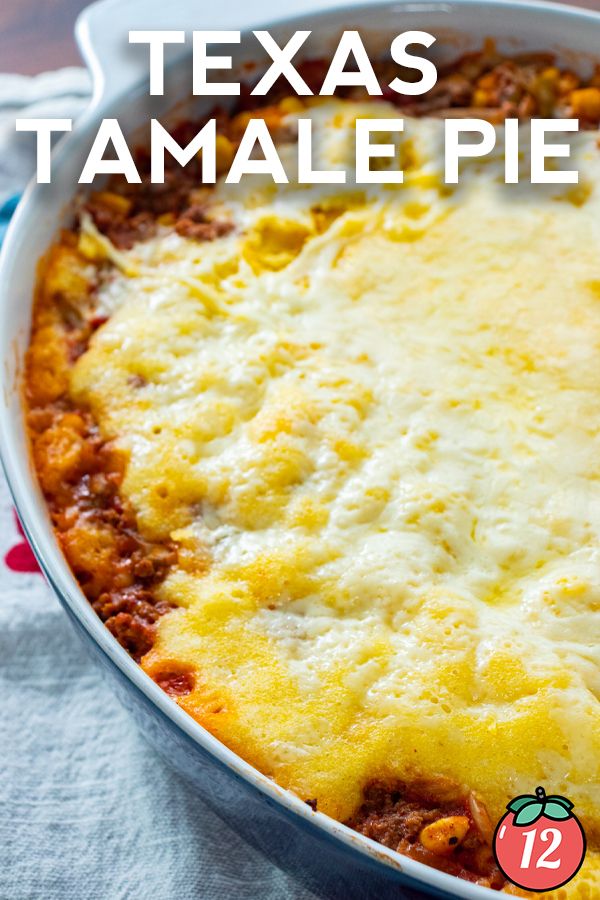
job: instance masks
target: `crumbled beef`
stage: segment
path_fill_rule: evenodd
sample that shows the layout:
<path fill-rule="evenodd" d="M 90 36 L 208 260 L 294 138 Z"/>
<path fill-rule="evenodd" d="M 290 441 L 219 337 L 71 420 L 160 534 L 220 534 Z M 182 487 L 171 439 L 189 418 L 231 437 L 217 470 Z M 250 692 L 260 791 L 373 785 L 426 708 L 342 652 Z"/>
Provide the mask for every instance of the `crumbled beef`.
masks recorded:
<path fill-rule="evenodd" d="M 435 785 L 425 786 L 418 782 L 407 784 L 401 782 L 389 783 L 375 781 L 365 788 L 362 805 L 346 825 L 385 846 L 466 880 L 499 890 L 503 887 L 505 880 L 497 867 L 486 836 L 482 835 L 473 819 L 468 799 L 457 791 L 453 797 L 444 784 L 437 793 Z M 441 855 L 430 851 L 422 843 L 420 837 L 425 827 L 443 818 L 460 815 L 468 820 L 469 828 L 465 838 L 448 852 Z"/>
<path fill-rule="evenodd" d="M 138 661 L 152 647 L 157 619 L 171 607 L 157 597 L 157 588 L 178 557 L 175 544 L 146 541 L 137 530 L 135 516 L 118 494 L 122 476 L 122 462 L 109 444 L 101 438 L 88 412 L 74 408 L 66 397 L 49 407 L 31 409 L 28 421 L 35 457 L 54 526 L 66 557 L 95 611 L 127 651 Z M 46 471 L 56 458 L 62 460 L 60 473 Z"/>
<path fill-rule="evenodd" d="M 233 223 L 225 220 L 212 220 L 207 217 L 207 211 L 206 207 L 195 205 L 186 208 L 176 222 L 174 227 L 178 234 L 185 237 L 203 241 L 210 241 L 228 234 L 233 230 Z"/>
<path fill-rule="evenodd" d="M 137 663 L 151 648 L 154 641 L 154 627 L 138 617 L 127 613 L 119 613 L 105 622 L 106 626 Z"/>
<path fill-rule="evenodd" d="M 131 216 L 125 216 L 114 210 L 98 205 L 88 204 L 87 208 L 91 215 L 98 230 L 106 236 L 119 250 L 128 250 L 138 241 L 145 240 L 153 236 L 156 232 L 156 220 L 150 212 L 143 211 Z"/>

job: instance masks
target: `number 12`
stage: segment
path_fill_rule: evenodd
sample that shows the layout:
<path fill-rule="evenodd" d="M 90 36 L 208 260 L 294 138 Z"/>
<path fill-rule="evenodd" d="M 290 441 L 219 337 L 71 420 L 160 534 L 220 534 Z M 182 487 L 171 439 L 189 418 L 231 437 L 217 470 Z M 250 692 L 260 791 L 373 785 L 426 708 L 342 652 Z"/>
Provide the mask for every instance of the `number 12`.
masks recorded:
<path fill-rule="evenodd" d="M 539 857 L 535 864 L 535 868 L 541 868 L 556 869 L 560 867 L 561 861 L 560 857 L 551 861 L 549 858 L 554 851 L 558 849 L 562 841 L 562 835 L 561 831 L 555 828 L 548 828 L 541 831 L 540 836 L 540 840 L 546 844 L 551 839 L 551 843 Z M 520 865 L 520 869 L 529 869 L 531 862 L 535 842 L 537 837 L 538 829 L 536 828 L 523 832 L 525 839 L 525 844 Z"/>

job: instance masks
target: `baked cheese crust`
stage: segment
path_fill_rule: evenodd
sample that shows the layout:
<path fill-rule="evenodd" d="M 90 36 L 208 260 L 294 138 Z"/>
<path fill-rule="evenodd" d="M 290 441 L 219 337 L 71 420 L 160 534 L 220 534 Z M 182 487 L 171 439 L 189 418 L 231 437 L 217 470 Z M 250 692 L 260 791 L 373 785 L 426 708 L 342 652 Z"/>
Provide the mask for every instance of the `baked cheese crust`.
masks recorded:
<path fill-rule="evenodd" d="M 119 251 L 85 219 L 78 251 L 105 270 L 97 294 L 98 313 L 107 318 L 68 373 L 71 401 L 89 410 L 102 435 L 126 461 L 120 492 L 134 510 L 144 539 L 176 544 L 179 556 L 157 590 L 170 611 L 160 618 L 154 646 L 141 661 L 150 676 L 174 670 L 190 673 L 191 689 L 176 700 L 188 713 L 247 761 L 337 820 L 348 820 L 359 806 L 368 781 L 440 776 L 477 793 L 496 822 L 510 798 L 542 785 L 571 799 L 593 846 L 600 838 L 600 434 L 600 158 L 595 131 L 573 139 L 583 179 L 577 188 L 503 186 L 501 158 L 471 165 L 458 191 L 443 185 L 439 151 L 441 122 L 407 118 L 404 135 L 395 135 L 406 184 L 393 188 L 277 186 L 255 176 L 236 187 L 217 184 L 214 209 L 232 225 L 230 233 L 202 245 L 177 234 L 166 223 L 152 239 Z M 354 119 L 398 114 L 386 103 L 327 100 L 310 104 L 322 167 L 351 167 Z M 582 873 L 554 896 L 593 896 L 600 888 L 598 856 L 591 850 Z"/>

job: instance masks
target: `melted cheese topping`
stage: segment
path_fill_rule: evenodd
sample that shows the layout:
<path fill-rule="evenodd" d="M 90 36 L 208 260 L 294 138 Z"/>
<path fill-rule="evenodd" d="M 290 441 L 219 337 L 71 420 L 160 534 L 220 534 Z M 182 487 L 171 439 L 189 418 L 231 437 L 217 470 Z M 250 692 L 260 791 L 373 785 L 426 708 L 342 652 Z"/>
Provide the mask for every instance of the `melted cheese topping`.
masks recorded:
<path fill-rule="evenodd" d="M 182 663 L 197 673 L 194 691 L 179 701 L 197 720 L 258 768 L 340 820 L 353 814 L 365 782 L 376 777 L 439 773 L 479 791 L 496 819 L 510 797 L 540 785 L 571 798 L 591 837 L 599 830 L 600 736 L 600 480 L 600 188 L 600 161 L 594 135 L 579 135 L 577 147 L 585 183 L 577 189 L 499 187 L 500 160 L 472 167 L 466 186 L 453 196 L 441 185 L 438 122 L 411 121 L 401 141 L 407 184 L 398 190 L 274 187 L 259 179 L 216 191 L 238 227 L 235 235 L 204 245 L 167 232 L 123 255 L 100 300 L 110 316 L 72 372 L 72 397 L 89 404 L 105 435 L 114 439 L 130 458 L 123 487 L 146 536 L 177 541 L 181 557 L 160 590 L 178 608 L 161 619 L 157 643 L 143 663 L 150 673 Z M 387 105 L 332 102 L 314 105 L 322 161 L 349 166 L 350 126 L 357 115 L 395 115 Z"/>

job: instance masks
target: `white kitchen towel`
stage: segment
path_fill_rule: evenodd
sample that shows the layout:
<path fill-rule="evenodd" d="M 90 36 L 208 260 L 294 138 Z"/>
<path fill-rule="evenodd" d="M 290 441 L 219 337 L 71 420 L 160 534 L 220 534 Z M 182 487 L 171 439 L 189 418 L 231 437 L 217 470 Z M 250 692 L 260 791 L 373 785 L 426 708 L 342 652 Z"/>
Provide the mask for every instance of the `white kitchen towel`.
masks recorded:
<path fill-rule="evenodd" d="M 148 747 L 91 662 L 49 587 L 44 582 L 18 529 L 5 481 L 0 473 L 0 899 L 7 900 L 190 900 L 198 898 L 232 900 L 302 900 L 313 897 L 230 831 L 180 778 Z M 14 135 L 15 115 L 77 116 L 84 106 L 90 86 L 84 70 L 72 69 L 28 79 L 18 76 L 0 76 L 0 203 L 21 190 L 34 165 L 30 135 Z"/>
<path fill-rule="evenodd" d="M 15 132 L 15 121 L 16 117 L 25 118 L 62 117 L 76 119 L 86 106 L 91 90 L 90 74 L 85 69 L 72 67 L 54 72 L 49 72 L 33 77 L 18 75 L 0 75 L 0 205 L 9 195 L 23 189 L 35 169 L 36 147 L 34 137 L 31 133 Z"/>

